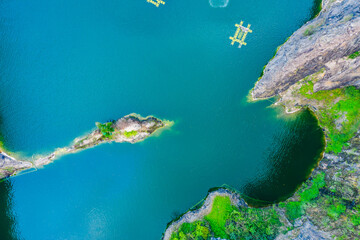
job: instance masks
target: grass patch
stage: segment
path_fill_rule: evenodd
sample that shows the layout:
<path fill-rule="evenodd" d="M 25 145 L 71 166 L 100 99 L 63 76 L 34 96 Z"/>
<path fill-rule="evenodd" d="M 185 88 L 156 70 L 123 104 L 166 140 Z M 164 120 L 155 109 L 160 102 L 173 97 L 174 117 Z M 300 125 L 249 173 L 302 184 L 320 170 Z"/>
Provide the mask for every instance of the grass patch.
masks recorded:
<path fill-rule="evenodd" d="M 207 223 L 203 221 L 195 221 L 197 222 L 189 223 L 184 223 L 180 226 L 179 231 L 173 233 L 171 236 L 170 240 L 190 240 L 194 239 L 199 240 L 207 240 L 210 234 L 210 230 L 209 227 Z"/>
<path fill-rule="evenodd" d="M 278 213 L 273 209 L 266 209 L 268 210 L 253 208 L 242 208 L 238 210 L 233 210 L 227 223 L 226 228 L 226 232 L 229 236 L 229 240 L 246 239 L 274 239 L 278 232 L 279 227 L 282 225 L 279 218 Z"/>
<path fill-rule="evenodd" d="M 318 197 L 319 195 L 319 188 L 318 188 L 314 185 L 313 184 L 310 188 L 305 191 L 301 193 L 300 192 L 301 201 L 303 201 L 307 202 L 312 200 Z"/>
<path fill-rule="evenodd" d="M 338 205 L 332 205 L 328 210 L 328 214 L 331 218 L 335 219 L 335 220 L 339 218 L 339 216 L 345 212 L 346 210 L 346 206 L 345 206 L 341 204 L 336 204 Z"/>
<path fill-rule="evenodd" d="M 185 233 L 186 234 L 188 234 L 194 232 L 196 229 L 196 224 L 192 223 L 183 223 L 180 228 L 179 230 Z"/>
<path fill-rule="evenodd" d="M 326 186 L 325 177 L 325 173 L 319 173 L 312 181 L 312 185 L 308 188 L 304 190 L 299 194 L 300 196 L 300 198 L 303 203 L 308 202 L 318 197 L 320 192 L 319 190 L 324 187 Z"/>
<path fill-rule="evenodd" d="M 125 131 L 124 134 L 124 135 L 126 138 L 130 138 L 135 136 L 139 133 L 138 132 L 134 130 L 132 131 L 127 131 L 129 132 Z"/>
<path fill-rule="evenodd" d="M 228 197 L 216 196 L 214 200 L 211 212 L 206 217 L 205 215 L 205 219 L 209 222 L 211 229 L 214 233 L 216 238 L 217 237 L 223 238 L 227 238 L 229 237 L 226 232 L 225 230 L 225 226 L 226 222 L 234 208 L 231 204 L 230 198 Z"/>
<path fill-rule="evenodd" d="M 333 220 L 337 220 L 340 216 L 340 215 L 345 213 L 346 209 L 346 207 L 347 206 L 343 205 L 342 200 L 334 197 L 327 197 L 324 202 L 324 206 L 326 206 L 327 211 L 327 215 L 333 219 Z"/>
<path fill-rule="evenodd" d="M 202 240 L 209 239 L 210 235 L 219 238 L 232 240 L 245 239 L 274 239 L 278 233 L 278 229 L 281 225 L 279 216 L 275 209 L 245 208 L 238 208 L 232 205 L 229 197 L 216 196 L 211 211 L 203 220 L 192 223 L 183 223 L 180 227 L 178 231 L 173 233 L 170 239 L 173 240 L 193 240 L 191 239 Z"/>
<path fill-rule="evenodd" d="M 303 208 L 302 203 L 299 201 L 293 201 L 295 202 L 290 202 L 285 206 L 286 212 L 287 217 L 291 220 L 294 220 L 302 216 L 305 212 Z"/>
<path fill-rule="evenodd" d="M 315 27 L 311 25 L 304 31 L 303 36 L 310 36 L 314 34 L 315 32 Z"/>
<path fill-rule="evenodd" d="M 312 80 L 309 80 L 303 84 L 299 91 L 300 94 L 309 99 L 313 99 L 319 101 L 318 115 L 320 123 L 326 130 L 326 132 L 328 139 L 326 151 L 337 153 L 341 152 L 347 141 L 351 139 L 356 132 L 360 125 L 360 91 L 353 86 L 340 89 L 326 90 L 315 92 L 313 90 L 314 84 Z"/>
<path fill-rule="evenodd" d="M 349 55 L 348 58 L 350 59 L 354 59 L 360 56 L 360 52 L 358 51 L 356 52 L 355 52 Z"/>
<path fill-rule="evenodd" d="M 360 224 L 360 206 L 358 206 L 354 209 L 354 213 L 352 215 L 351 213 L 350 220 L 353 226 L 359 226 Z"/>
<path fill-rule="evenodd" d="M 311 186 L 306 186 L 301 190 L 299 192 L 300 200 L 286 203 L 282 203 L 278 205 L 285 208 L 287 217 L 291 220 L 295 220 L 300 217 L 304 215 L 306 206 L 308 204 L 312 201 L 318 198 L 320 193 L 320 189 L 326 186 L 325 177 L 325 173 L 321 173 L 317 175 L 311 180 Z"/>

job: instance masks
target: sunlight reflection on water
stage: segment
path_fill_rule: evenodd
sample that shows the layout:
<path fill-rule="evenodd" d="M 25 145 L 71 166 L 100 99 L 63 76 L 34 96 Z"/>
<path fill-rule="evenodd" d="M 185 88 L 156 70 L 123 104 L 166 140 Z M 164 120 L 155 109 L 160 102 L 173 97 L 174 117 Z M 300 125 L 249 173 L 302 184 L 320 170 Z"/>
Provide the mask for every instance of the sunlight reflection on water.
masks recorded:
<path fill-rule="evenodd" d="M 222 8 L 227 7 L 227 6 L 229 2 L 229 0 L 209 0 L 210 5 L 215 8 L 220 8 L 218 7 Z"/>

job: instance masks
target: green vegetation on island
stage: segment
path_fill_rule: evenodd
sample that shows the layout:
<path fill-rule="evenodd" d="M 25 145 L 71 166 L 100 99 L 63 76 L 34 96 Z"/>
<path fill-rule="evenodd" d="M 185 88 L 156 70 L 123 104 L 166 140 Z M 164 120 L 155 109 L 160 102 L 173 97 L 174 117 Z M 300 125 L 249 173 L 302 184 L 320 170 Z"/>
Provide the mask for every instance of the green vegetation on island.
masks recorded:
<path fill-rule="evenodd" d="M 97 122 L 96 125 L 102 134 L 104 138 L 109 139 L 111 139 L 114 133 L 115 134 L 122 134 L 118 131 L 115 131 L 114 124 L 114 122 L 110 121 L 111 122 L 101 123 Z M 123 135 L 127 138 L 131 138 L 136 136 L 138 133 L 138 131 L 134 130 L 130 131 L 126 131 L 122 132 Z"/>
<path fill-rule="evenodd" d="M 138 132 L 134 130 L 132 131 L 126 131 L 125 130 L 124 135 L 126 138 L 130 138 L 135 136 L 139 133 Z"/>
<path fill-rule="evenodd" d="M 96 125 L 102 134 L 105 138 L 110 138 L 114 131 L 113 124 L 115 123 L 111 122 L 108 122 L 103 124 L 98 122 L 97 121 Z"/>
<path fill-rule="evenodd" d="M 56 159 L 64 155 L 73 153 L 94 147 L 100 144 L 113 142 L 122 143 L 120 142 L 136 143 L 144 140 L 156 131 L 163 128 L 172 126 L 173 122 L 165 120 L 161 120 L 155 117 L 151 116 L 144 118 L 136 114 L 130 114 L 115 121 L 111 121 L 104 123 L 96 123 L 97 128 L 84 136 L 75 139 L 73 143 L 70 146 L 59 148 L 47 155 L 37 155 L 32 161 L 18 160 L 10 156 L 1 149 L 2 166 L 0 166 L 0 179 L 14 175 L 29 169 L 37 169 L 50 163 Z M 137 131 L 131 130 L 132 129 L 137 129 Z"/>
<path fill-rule="evenodd" d="M 293 197 L 283 202 L 264 208 L 240 207 L 232 205 L 229 196 L 216 196 L 213 201 L 212 209 L 209 213 L 197 221 L 191 223 L 185 222 L 176 231 L 172 233 L 170 240 L 208 240 L 212 237 L 231 240 L 250 239 L 262 239 L 267 240 L 274 239 L 280 234 L 287 237 L 284 239 L 291 239 L 289 234 L 295 227 L 298 220 L 305 221 L 309 216 L 314 224 L 327 231 L 335 231 L 334 239 L 355 239 L 356 236 L 360 237 L 360 199 L 350 180 L 355 170 L 338 169 L 332 168 L 327 175 L 324 171 L 317 171 L 312 178 L 306 181 L 303 185 Z"/>
<path fill-rule="evenodd" d="M 315 101 L 313 105 L 316 105 L 316 115 L 317 115 L 321 126 L 324 128 L 328 138 L 326 151 L 329 152 L 339 153 L 343 148 L 347 141 L 348 141 L 352 138 L 359 128 L 360 124 L 360 91 L 354 87 L 354 86 L 330 90 L 325 90 L 314 92 L 314 84 L 316 81 L 316 77 L 307 77 L 298 92 L 305 98 Z"/>
<path fill-rule="evenodd" d="M 360 90 L 352 86 L 330 90 L 315 91 L 314 86 L 320 77 L 324 75 L 325 68 L 317 73 L 307 77 L 298 83 L 286 93 L 282 95 L 279 101 L 292 111 L 307 106 L 313 110 L 326 134 L 327 144 L 325 151 L 332 154 L 322 160 L 323 167 L 316 168 L 311 178 L 306 181 L 294 195 L 286 201 L 263 208 L 241 207 L 232 205 L 229 197 L 215 197 L 211 212 L 194 223 L 184 223 L 173 233 L 170 240 L 210 239 L 212 237 L 231 240 L 246 239 L 274 239 L 281 234 L 284 239 L 292 239 L 297 237 L 300 230 L 307 220 L 314 229 L 321 229 L 314 234 L 331 233 L 332 239 L 340 240 L 345 239 L 360 239 L 360 190 L 358 180 L 360 172 L 358 165 L 360 158 L 356 149 L 360 148 L 360 137 L 356 135 L 360 125 Z M 335 155 L 341 152 L 341 158 Z M 201 227 L 204 231 L 195 231 Z M 353 54 L 357 57 L 358 53 Z"/>
<path fill-rule="evenodd" d="M 190 240 L 194 239 L 203 240 L 209 239 L 212 237 L 234 240 L 241 239 L 274 239 L 281 224 L 279 216 L 274 208 L 266 208 L 266 212 L 262 209 L 237 207 L 232 204 L 229 197 L 225 196 L 216 196 L 210 213 L 204 217 L 201 221 L 197 221 L 192 223 L 183 223 L 180 227 L 178 231 L 173 233 L 170 240 Z"/>
<path fill-rule="evenodd" d="M 333 239 L 337 240 L 350 239 L 360 239 L 360 151 L 360 90 L 353 86 L 348 86 L 358 81 L 356 72 L 360 51 L 356 51 L 348 56 L 341 56 L 324 63 L 324 56 L 330 56 L 337 48 L 317 49 L 304 48 L 314 53 L 308 56 L 296 46 L 291 48 L 297 42 L 292 41 L 284 51 L 279 52 L 280 46 L 276 51 L 274 64 L 270 64 L 266 71 L 264 67 L 259 80 L 267 73 L 266 78 L 252 90 L 252 99 L 260 99 L 276 95 L 280 96 L 276 104 L 285 106 L 287 112 L 292 113 L 305 107 L 309 108 L 317 117 L 326 135 L 326 147 L 324 157 L 314 170 L 311 177 L 297 190 L 292 197 L 280 203 L 274 204 L 264 208 L 256 208 L 232 205 L 230 198 L 217 196 L 213 201 L 211 211 L 204 216 L 196 210 L 171 226 L 171 240 L 209 239 L 216 238 L 231 240 L 250 239 L 304 239 Z M 336 34 L 330 35 L 332 26 L 338 26 L 338 23 L 345 24 L 354 19 L 355 15 L 343 7 L 343 12 L 339 11 L 339 21 L 329 24 L 333 20 L 326 17 L 331 15 L 329 11 L 317 20 L 311 22 L 301 30 L 301 34 L 293 35 L 293 40 L 306 42 L 309 47 L 314 45 L 307 42 L 315 43 L 319 35 L 329 37 L 324 39 L 331 40 Z M 341 2 L 316 0 L 312 13 L 313 18 L 318 15 L 323 4 L 325 9 L 332 4 L 338 7 L 352 1 L 345 1 Z M 197 234 L 197 225 L 207 229 L 204 235 Z M 197 215 L 197 221 L 192 223 L 184 223 L 178 226 L 185 219 L 192 219 Z M 343 40 L 350 42 L 348 49 L 358 49 L 349 38 Z M 306 77 L 307 73 L 325 66 L 320 71 Z M 236 192 L 232 197 L 239 196 Z M 290 62 L 291 64 L 281 64 Z M 346 81 L 342 83 L 344 77 Z"/>
<path fill-rule="evenodd" d="M 307 28 L 306 28 L 303 34 L 305 36 L 310 36 L 314 34 L 315 32 L 315 27 L 311 25 Z"/>
<path fill-rule="evenodd" d="M 229 197 L 225 197 L 217 196 L 214 200 L 212 209 L 209 215 L 205 216 L 205 220 L 209 222 L 210 226 L 216 237 L 227 238 L 228 236 L 226 233 L 226 228 L 225 230 L 226 223 L 229 218 L 231 214 L 235 209 L 234 208 L 231 204 Z"/>
<path fill-rule="evenodd" d="M 312 217 L 312 221 L 322 228 L 329 231 L 336 229 L 341 229 L 340 236 L 333 239 L 352 239 L 352 236 L 360 236 L 360 208 L 359 197 L 349 196 L 349 192 L 354 191 L 350 185 L 344 185 L 341 180 L 334 180 L 328 176 L 323 172 L 319 172 L 314 178 L 307 181 L 301 188 L 294 197 L 284 202 L 279 204 L 279 208 L 285 209 L 286 217 L 293 222 L 305 215 Z M 351 178 L 351 171 L 345 171 L 343 178 Z M 339 178 L 342 173 L 340 172 L 335 173 L 335 177 Z"/>

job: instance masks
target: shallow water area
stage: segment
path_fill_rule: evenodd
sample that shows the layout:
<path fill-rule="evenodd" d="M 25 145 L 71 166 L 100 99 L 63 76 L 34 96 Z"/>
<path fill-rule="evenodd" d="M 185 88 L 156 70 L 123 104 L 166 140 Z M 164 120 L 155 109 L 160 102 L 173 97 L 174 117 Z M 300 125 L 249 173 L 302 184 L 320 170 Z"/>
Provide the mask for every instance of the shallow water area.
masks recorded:
<path fill-rule="evenodd" d="M 209 4 L 213 7 L 215 8 L 219 8 L 220 6 L 220 8 L 227 7 L 228 3 L 229 5 L 229 0 L 209 0 Z"/>
<path fill-rule="evenodd" d="M 119 118 L 132 112 L 176 121 L 171 129 L 137 144 L 106 144 L 75 154 L 66 156 L 38 171 L 14 178 L 0 184 L 0 229 L 6 239 L 159 239 L 167 224 L 176 213 L 182 213 L 202 199 L 210 188 L 227 184 L 250 196 L 270 202 L 291 194 L 307 176 L 316 163 L 324 147 L 322 132 L 313 116 L 307 111 L 283 117 L 276 109 L 268 108 L 270 101 L 247 103 L 246 96 L 277 47 L 310 17 L 314 1 L 230 1 L 226 8 L 214 8 L 206 1 L 168 1 L 157 8 L 145 1 L 72 1 L 36 0 L 29 2 L 14 0 L 0 2 L 0 85 L 1 89 L 0 108 L 0 130 L 6 148 L 29 158 L 34 154 L 52 152 L 55 148 L 66 146 L 76 137 L 83 135 L 95 127 L 94 123 Z M 253 32 L 246 37 L 247 45 L 240 49 L 230 45 L 229 37 L 235 33 L 235 23 L 251 24 Z"/>

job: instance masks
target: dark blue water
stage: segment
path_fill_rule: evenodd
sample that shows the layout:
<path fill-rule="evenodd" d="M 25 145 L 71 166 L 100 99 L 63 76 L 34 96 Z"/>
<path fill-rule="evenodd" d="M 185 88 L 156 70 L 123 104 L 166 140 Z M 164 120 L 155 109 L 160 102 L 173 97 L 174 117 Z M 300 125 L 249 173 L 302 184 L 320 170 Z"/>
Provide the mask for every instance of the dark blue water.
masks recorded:
<path fill-rule="evenodd" d="M 269 107 L 269 101 L 246 104 L 246 96 L 274 51 L 288 36 L 310 18 L 313 5 L 313 0 L 293 1 L 280 0 L 270 1 L 231 1 L 226 9 L 211 8 L 207 1 L 167 1 L 165 6 L 155 7 L 145 1 L 51 0 L 35 0 L 31 1 L 3 0 L 0 4 L 0 131 L 6 148 L 20 156 L 30 158 L 35 154 L 49 152 L 56 148 L 68 145 L 74 138 L 91 130 L 95 122 L 118 118 L 133 112 L 143 115 L 151 115 L 175 121 L 175 125 L 169 130 L 138 144 L 108 144 L 76 154 L 63 157 L 40 171 L 13 178 L 0 185 L 0 228 L 3 239 L 159 239 L 167 223 L 175 212 L 183 212 L 200 200 L 211 187 L 228 184 L 253 197 L 269 201 L 274 201 L 291 194 L 308 175 L 323 149 L 323 135 L 313 116 L 307 111 L 291 116 L 281 116 L 281 111 Z M 235 33 L 234 24 L 241 21 L 252 24 L 253 33 L 246 40 L 248 45 L 240 49 L 230 45 L 229 37 Z"/>

